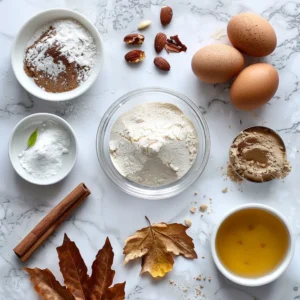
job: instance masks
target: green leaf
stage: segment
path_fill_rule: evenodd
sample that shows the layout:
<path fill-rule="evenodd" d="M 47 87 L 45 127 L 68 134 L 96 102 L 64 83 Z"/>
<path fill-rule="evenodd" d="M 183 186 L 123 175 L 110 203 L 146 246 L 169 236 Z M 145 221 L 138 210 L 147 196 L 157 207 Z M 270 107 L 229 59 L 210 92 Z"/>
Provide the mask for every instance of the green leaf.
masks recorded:
<path fill-rule="evenodd" d="M 37 139 L 38 133 L 38 128 L 36 128 L 36 129 L 30 136 L 27 143 L 27 149 L 35 145 Z"/>

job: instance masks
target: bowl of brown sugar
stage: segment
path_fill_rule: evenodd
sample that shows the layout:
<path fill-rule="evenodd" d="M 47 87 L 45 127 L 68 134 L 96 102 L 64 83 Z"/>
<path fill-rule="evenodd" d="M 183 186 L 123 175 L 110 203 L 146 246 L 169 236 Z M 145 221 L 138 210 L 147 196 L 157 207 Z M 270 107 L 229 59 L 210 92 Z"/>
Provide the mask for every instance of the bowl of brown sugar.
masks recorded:
<path fill-rule="evenodd" d="M 230 164 L 233 170 L 243 179 L 253 182 L 267 182 L 276 179 L 282 179 L 286 177 L 291 170 L 291 166 L 287 158 L 286 149 L 283 141 L 279 135 L 273 130 L 269 128 L 261 126 L 254 126 L 246 129 L 239 133 L 233 142 L 230 148 L 229 155 Z"/>
<path fill-rule="evenodd" d="M 96 80 L 101 70 L 103 58 L 103 48 L 101 38 L 98 31 L 94 25 L 81 14 L 71 10 L 63 9 L 51 9 L 42 12 L 34 16 L 25 23 L 16 37 L 12 48 L 11 59 L 13 71 L 19 82 L 28 92 L 37 97 L 45 100 L 54 101 L 60 101 L 69 100 L 79 96 L 85 92 Z"/>

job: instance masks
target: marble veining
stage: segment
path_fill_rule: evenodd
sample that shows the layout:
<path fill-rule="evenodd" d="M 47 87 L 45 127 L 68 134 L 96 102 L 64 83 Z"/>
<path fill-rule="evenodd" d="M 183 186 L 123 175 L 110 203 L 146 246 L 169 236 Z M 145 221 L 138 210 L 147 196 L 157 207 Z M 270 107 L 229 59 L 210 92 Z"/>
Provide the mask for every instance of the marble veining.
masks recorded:
<path fill-rule="evenodd" d="M 14 254 L 12 250 L 16 245 L 40 219 L 80 182 L 84 181 L 93 193 L 85 204 L 50 237 L 25 266 L 48 268 L 62 281 L 55 248 L 62 243 L 64 231 L 76 242 L 89 268 L 98 250 L 109 235 L 115 253 L 114 266 L 116 273 L 115 282 L 126 281 L 126 300 L 173 300 L 177 299 L 240 300 L 289 300 L 300 299 L 300 202 L 299 193 L 300 107 L 299 103 L 300 89 L 299 83 L 300 73 L 300 1 L 274 0 L 174 0 L 170 1 L 162 0 L 22 0 L 16 1 L 0 0 L 0 42 L 1 46 L 0 67 L 0 164 L 1 168 L 0 197 L 0 300 L 32 300 L 39 299 L 32 287 L 28 277 L 22 269 L 23 265 Z M 105 176 L 98 163 L 95 148 L 96 133 L 101 117 L 112 102 L 130 90 L 147 86 L 160 86 L 177 90 L 192 99 L 205 115 L 210 128 L 212 147 L 209 162 L 205 171 L 197 182 L 181 195 L 164 201 L 146 201 L 133 198 L 120 192 Z M 57 103 L 42 101 L 27 93 L 18 83 L 12 71 L 10 61 L 10 49 L 16 34 L 25 21 L 37 12 L 54 7 L 63 7 L 75 10 L 87 16 L 96 26 L 103 38 L 105 59 L 103 70 L 94 86 L 84 95 L 72 101 Z M 292 263 L 284 274 L 275 282 L 259 288 L 248 288 L 236 285 L 225 279 L 215 268 L 210 253 L 210 235 L 218 219 L 229 209 L 247 202 L 265 203 L 281 211 L 288 219 L 293 229 L 296 249 Z M 247 58 L 247 62 L 266 61 L 274 65 L 279 71 L 280 85 L 276 94 L 269 104 L 253 112 L 242 112 L 231 106 L 229 96 L 230 83 L 226 84 L 209 85 L 199 82 L 191 72 L 190 63 L 192 56 L 201 46 L 211 43 L 229 43 L 224 31 L 231 16 L 243 11 L 251 11 L 261 14 L 274 26 L 278 39 L 278 46 L 273 54 L 263 59 Z M 50 112 L 65 118 L 73 127 L 80 142 L 79 157 L 73 171 L 63 182 L 47 187 L 34 186 L 24 181 L 15 174 L 8 158 L 8 141 L 13 128 L 18 121 L 29 114 L 38 112 Z M 244 183 L 240 185 L 230 182 L 224 175 L 228 158 L 229 145 L 239 131 L 252 125 L 266 125 L 278 131 L 285 141 L 289 158 L 293 168 L 291 173 L 285 180 L 263 184 Z M 188 232 L 193 237 L 199 258 L 193 262 L 179 257 L 175 259 L 174 270 L 161 280 L 153 280 L 147 276 L 139 276 L 140 260 L 124 267 L 122 250 L 125 238 L 140 228 L 147 226 L 145 215 L 153 222 L 183 222 L 185 218 L 191 219 L 192 225 Z M 173 21 L 164 31 L 169 35 L 177 34 L 188 47 L 187 53 L 173 54 L 162 53 L 170 62 L 172 69 L 169 74 L 160 74 L 153 65 L 154 52 L 153 41 L 155 34 L 162 30 L 159 20 L 160 6 L 170 4 L 174 11 Z M 153 23 L 144 33 L 146 40 L 142 47 L 146 52 L 147 58 L 141 65 L 132 67 L 127 65 L 123 58 L 128 49 L 122 40 L 125 35 L 135 31 L 139 22 L 144 19 L 150 19 Z M 200 213 L 191 214 L 188 208 L 205 203 L 209 205 L 210 212 L 201 217 Z M 212 279 L 200 282 L 194 279 L 201 274 Z M 201 296 L 197 296 L 196 289 L 201 289 Z M 221 193 L 225 187 L 229 187 L 227 193 Z"/>

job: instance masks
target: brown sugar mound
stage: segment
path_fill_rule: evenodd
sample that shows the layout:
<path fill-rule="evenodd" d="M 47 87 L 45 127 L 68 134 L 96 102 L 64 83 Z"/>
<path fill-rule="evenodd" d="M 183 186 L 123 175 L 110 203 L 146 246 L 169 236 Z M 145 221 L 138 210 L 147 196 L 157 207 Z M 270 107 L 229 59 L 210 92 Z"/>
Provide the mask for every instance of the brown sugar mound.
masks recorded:
<path fill-rule="evenodd" d="M 230 163 L 236 173 L 242 177 L 254 182 L 262 182 L 269 181 L 276 178 L 283 178 L 288 175 L 291 169 L 290 163 L 287 160 L 285 147 L 281 139 L 277 135 L 276 133 L 269 129 L 264 127 L 256 127 L 245 130 L 239 134 L 233 143 L 230 148 Z"/>

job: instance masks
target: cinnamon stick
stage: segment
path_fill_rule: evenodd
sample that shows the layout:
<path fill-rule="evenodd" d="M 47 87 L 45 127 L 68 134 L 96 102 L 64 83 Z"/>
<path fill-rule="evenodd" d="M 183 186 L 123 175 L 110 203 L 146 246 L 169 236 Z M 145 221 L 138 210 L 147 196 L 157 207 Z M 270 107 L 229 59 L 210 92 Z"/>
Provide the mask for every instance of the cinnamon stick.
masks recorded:
<path fill-rule="evenodd" d="M 81 183 L 55 207 L 42 219 L 22 241 L 13 249 L 16 255 L 24 262 L 28 259 L 39 246 L 55 231 L 57 227 L 71 215 L 91 193 L 84 183 Z"/>

